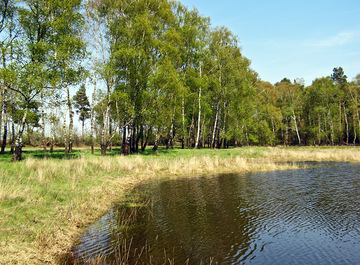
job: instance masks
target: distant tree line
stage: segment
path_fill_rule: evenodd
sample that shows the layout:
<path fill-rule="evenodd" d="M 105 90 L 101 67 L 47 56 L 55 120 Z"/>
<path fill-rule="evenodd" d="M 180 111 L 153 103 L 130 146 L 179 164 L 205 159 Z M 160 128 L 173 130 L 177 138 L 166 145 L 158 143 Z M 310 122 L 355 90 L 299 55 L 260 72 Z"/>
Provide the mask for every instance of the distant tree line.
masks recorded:
<path fill-rule="evenodd" d="M 78 114 L 82 127 L 82 143 L 85 136 L 93 151 L 95 143 L 100 144 L 102 156 L 109 150 L 114 142 L 120 143 L 123 155 L 144 151 L 150 144 L 155 151 L 161 143 L 171 149 L 176 143 L 185 148 L 226 148 L 230 146 L 261 145 L 328 145 L 359 144 L 360 122 L 359 112 L 360 74 L 350 83 L 341 67 L 334 68 L 332 75 L 314 80 L 311 86 L 305 87 L 302 79 L 292 81 L 286 78 L 273 85 L 260 79 L 255 71 L 250 68 L 250 61 L 242 55 L 237 37 L 226 27 L 211 27 L 210 19 L 200 15 L 196 9 L 190 10 L 179 2 L 164 0 L 0 0 L 0 50 L 1 54 L 0 83 L 0 99 L 1 153 L 5 152 L 6 142 L 10 145 L 14 161 L 21 160 L 24 132 L 31 133 L 36 131 L 45 152 L 52 152 L 55 142 L 61 142 L 67 152 L 71 152 L 74 141 L 74 112 Z M 85 120 L 90 122 L 90 132 L 85 132 Z M 72 87 L 78 90 L 74 96 L 69 95 Z"/>

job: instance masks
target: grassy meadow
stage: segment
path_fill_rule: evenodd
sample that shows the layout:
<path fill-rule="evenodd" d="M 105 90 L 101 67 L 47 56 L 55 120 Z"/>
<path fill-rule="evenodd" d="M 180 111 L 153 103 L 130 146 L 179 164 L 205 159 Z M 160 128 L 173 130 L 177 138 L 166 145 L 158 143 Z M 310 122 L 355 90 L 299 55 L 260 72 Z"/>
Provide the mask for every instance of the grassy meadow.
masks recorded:
<path fill-rule="evenodd" d="M 53 154 L 45 153 L 41 149 L 25 148 L 23 161 L 15 163 L 11 162 L 11 153 L 0 155 L 0 264 L 60 264 L 86 226 L 98 218 L 107 211 L 112 203 L 121 200 L 125 194 L 138 184 L 158 178 L 187 177 L 195 177 L 201 175 L 235 172 L 242 173 L 253 171 L 263 171 L 295 169 L 299 166 L 295 163 L 278 163 L 276 162 L 309 161 L 335 161 L 360 162 L 360 147 L 247 147 L 216 150 L 206 149 L 193 150 L 176 148 L 170 151 L 160 147 L 156 153 L 150 149 L 144 153 L 125 157 L 120 155 L 120 149 L 115 149 L 105 157 L 101 157 L 98 149 L 93 156 L 88 148 L 75 149 L 73 153 L 67 155 L 59 148 Z"/>

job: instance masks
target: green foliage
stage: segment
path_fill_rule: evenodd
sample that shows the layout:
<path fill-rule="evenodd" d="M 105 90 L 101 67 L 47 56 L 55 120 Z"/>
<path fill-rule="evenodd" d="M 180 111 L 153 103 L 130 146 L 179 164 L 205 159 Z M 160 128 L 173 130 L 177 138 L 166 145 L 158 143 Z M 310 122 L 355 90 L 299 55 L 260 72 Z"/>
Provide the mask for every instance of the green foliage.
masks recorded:
<path fill-rule="evenodd" d="M 347 81 L 347 77 L 344 73 L 344 71 L 342 67 L 338 67 L 333 69 L 333 75 L 332 73 L 331 78 L 336 84 L 341 85 L 345 84 Z"/>
<path fill-rule="evenodd" d="M 90 104 L 88 98 L 86 94 L 86 89 L 84 84 L 82 85 L 81 85 L 79 89 L 76 93 L 73 98 L 75 104 L 74 105 L 77 110 L 76 111 L 79 116 L 79 120 L 81 121 L 85 121 L 86 119 L 90 118 Z"/>

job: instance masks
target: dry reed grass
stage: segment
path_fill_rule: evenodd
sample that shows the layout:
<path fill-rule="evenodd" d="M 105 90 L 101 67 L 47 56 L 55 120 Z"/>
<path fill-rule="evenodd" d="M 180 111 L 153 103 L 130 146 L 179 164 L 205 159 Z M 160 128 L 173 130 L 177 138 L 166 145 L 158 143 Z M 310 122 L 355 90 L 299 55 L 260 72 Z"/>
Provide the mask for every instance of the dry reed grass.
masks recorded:
<path fill-rule="evenodd" d="M 0 181 L 0 202 L 7 200 L 12 199 L 18 198 L 25 197 L 29 189 L 29 188 L 23 189 L 25 188 L 20 187 L 14 183 L 12 183 L 8 181 L 5 179 L 4 179 Z"/>
<path fill-rule="evenodd" d="M 328 148 L 305 147 L 303 148 L 294 149 L 282 148 L 269 148 L 265 155 L 266 157 L 271 159 L 274 161 L 285 161 L 283 160 L 292 161 L 327 161 L 350 162 L 360 162 L 360 148 L 355 147 L 351 148 L 336 147 Z"/>

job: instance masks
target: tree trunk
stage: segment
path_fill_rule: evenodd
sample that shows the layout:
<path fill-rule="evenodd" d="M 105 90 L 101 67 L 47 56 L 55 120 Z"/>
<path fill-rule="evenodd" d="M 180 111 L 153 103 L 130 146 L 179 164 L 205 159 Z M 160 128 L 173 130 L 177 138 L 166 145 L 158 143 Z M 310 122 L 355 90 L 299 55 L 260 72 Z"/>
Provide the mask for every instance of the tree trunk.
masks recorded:
<path fill-rule="evenodd" d="M 106 156 L 106 152 L 107 146 L 106 144 L 101 144 L 101 156 Z"/>
<path fill-rule="evenodd" d="M 201 84 L 199 90 L 198 106 L 199 110 L 198 111 L 198 117 L 197 132 L 195 144 L 195 149 L 198 149 L 199 145 L 200 132 L 201 128 L 201 95 L 202 89 Z M 200 65 L 200 80 L 202 76 L 201 62 Z"/>
<path fill-rule="evenodd" d="M 15 151 L 12 158 L 12 161 L 20 161 L 22 158 L 22 149 L 23 145 L 22 141 L 24 129 L 25 127 L 25 123 L 27 115 L 27 107 L 24 112 L 24 113 L 20 126 L 16 141 Z"/>
<path fill-rule="evenodd" d="M 301 140 L 297 124 L 297 122 L 294 110 L 292 108 L 293 118 L 294 124 L 298 139 L 299 145 L 301 145 Z"/>
<path fill-rule="evenodd" d="M 219 109 L 220 103 L 220 99 L 217 104 L 216 115 L 214 125 L 212 137 L 211 148 L 215 148 L 215 140 L 218 123 Z"/>
<path fill-rule="evenodd" d="M 183 96 L 182 101 L 182 131 L 183 129 L 182 134 L 183 134 L 182 139 L 182 149 L 185 149 L 186 138 L 185 123 L 185 100 Z"/>
<path fill-rule="evenodd" d="M 271 141 L 271 145 L 275 146 L 276 135 L 275 128 L 274 119 L 275 118 L 271 117 L 272 129 L 274 138 L 272 139 L 275 139 Z"/>
<path fill-rule="evenodd" d="M 198 149 L 199 145 L 200 134 L 201 128 L 201 89 L 200 87 L 199 98 L 199 111 L 198 115 L 197 132 L 195 145 L 195 149 Z"/>
<path fill-rule="evenodd" d="M 216 148 L 220 149 L 221 147 L 221 142 L 223 141 L 219 141 L 222 139 L 220 139 L 221 129 L 221 121 L 222 109 L 220 108 L 219 110 L 217 130 L 216 137 Z"/>
<path fill-rule="evenodd" d="M 356 119 L 358 123 L 357 127 L 355 124 L 354 127 L 355 132 L 354 135 L 355 133 L 354 144 L 355 144 L 357 136 L 357 130 L 360 129 L 360 117 L 358 108 L 356 108 L 356 115 L 357 113 L 356 117 L 357 117 Z M 356 123 L 355 121 L 354 123 Z M 356 105 L 357 107 L 357 104 Z"/>
<path fill-rule="evenodd" d="M 109 109 L 109 134 L 111 137 L 112 133 L 112 124 L 111 113 Z M 109 144 L 109 152 L 112 152 L 112 140 Z"/>
<path fill-rule="evenodd" d="M 45 112 L 44 99 L 44 95 L 42 91 L 41 94 L 41 111 L 42 127 L 42 141 L 43 147 L 45 154 L 47 151 L 46 147 L 45 130 Z"/>
<path fill-rule="evenodd" d="M 144 138 L 144 125 L 141 125 L 140 128 L 139 139 L 140 137 L 141 143 L 140 141 L 141 150 L 141 152 L 144 144 L 145 139 Z"/>
<path fill-rule="evenodd" d="M 27 128 L 27 135 L 28 141 L 28 145 L 32 145 L 31 139 L 33 134 L 33 130 L 30 129 L 30 125 L 28 124 L 26 124 Z"/>
<path fill-rule="evenodd" d="M 72 152 L 73 140 L 73 114 L 71 101 L 70 96 L 69 88 L 68 83 L 66 83 L 67 97 L 67 101 L 69 113 L 69 145 L 68 152 L 70 153 Z"/>
<path fill-rule="evenodd" d="M 342 141 L 342 103 L 339 97 L 339 145 L 341 145 Z"/>
<path fill-rule="evenodd" d="M 64 141 L 65 153 L 68 153 L 68 140 L 66 126 L 66 118 L 68 110 L 68 104 L 66 104 L 66 107 L 64 113 L 63 120 L 64 118 L 63 125 L 63 135 Z"/>
<path fill-rule="evenodd" d="M 318 145 L 321 145 L 321 123 L 320 114 L 318 114 Z"/>
<path fill-rule="evenodd" d="M 222 131 L 224 132 L 223 143 L 223 148 L 225 149 L 227 146 L 227 125 L 226 127 L 227 123 L 227 113 L 226 108 L 227 110 L 227 105 L 225 101 L 224 103 L 224 114 L 223 123 L 223 127 Z"/>
<path fill-rule="evenodd" d="M 345 104 L 344 105 L 344 115 L 346 127 L 346 143 L 348 146 L 349 142 L 349 124 L 346 111 Z"/>
<path fill-rule="evenodd" d="M 85 119 L 83 119 L 82 122 L 82 139 L 81 140 L 83 146 L 84 144 L 84 129 Z"/>
<path fill-rule="evenodd" d="M 129 154 L 131 154 L 132 150 L 131 151 L 132 147 L 132 128 L 129 124 L 128 128 L 127 141 L 129 145 Z"/>
<path fill-rule="evenodd" d="M 192 115 L 192 119 L 188 134 L 187 145 L 188 147 L 192 147 L 192 132 L 194 128 L 194 112 Z"/>
<path fill-rule="evenodd" d="M 7 119 L 8 118 L 4 117 L 4 125 L 3 140 L 0 153 L 3 154 L 5 153 L 5 149 L 7 140 L 7 135 L 8 131 L 7 127 L 8 129 L 7 123 Z"/>
<path fill-rule="evenodd" d="M 11 123 L 12 125 L 12 140 L 10 153 L 12 154 L 14 153 L 15 145 L 15 134 L 16 136 L 15 129 L 15 123 L 13 118 Z M 14 97 L 12 100 L 12 113 L 16 112 L 15 111 L 15 108 Z"/>
<path fill-rule="evenodd" d="M 91 128 L 90 134 L 91 150 L 91 154 L 94 154 L 94 109 L 96 96 L 97 82 L 97 75 L 95 70 L 94 77 L 94 90 L 93 90 L 90 114 L 90 118 Z M 98 42 L 96 38 L 95 45 L 96 54 L 95 57 L 95 63 L 94 65 L 98 64 L 97 63 L 98 45 L 97 46 Z"/>
<path fill-rule="evenodd" d="M 221 144 L 222 140 L 221 142 L 222 139 L 220 139 L 221 127 L 220 122 L 222 121 L 220 120 L 221 114 L 221 110 L 220 108 L 218 122 L 218 126 L 216 134 L 216 141 L 215 145 L 217 149 L 220 149 L 221 148 Z"/>
<path fill-rule="evenodd" d="M 144 152 L 148 143 L 148 142 L 150 135 L 151 131 L 151 127 L 150 126 L 146 134 L 145 141 L 141 146 L 141 151 Z"/>
<path fill-rule="evenodd" d="M 245 133 L 246 141 L 246 145 L 249 146 L 250 145 L 249 140 L 249 138 L 248 131 L 246 123 L 244 127 L 245 129 Z"/>
<path fill-rule="evenodd" d="M 286 119 L 286 124 L 285 131 L 286 129 L 285 134 L 285 146 L 288 146 L 289 142 L 289 138 L 288 127 L 288 116 Z"/>
<path fill-rule="evenodd" d="M 90 117 L 91 129 L 90 134 L 91 150 L 91 154 L 94 154 L 94 106 L 96 94 L 96 76 L 95 78 L 94 89 L 92 97 L 91 109 L 90 113 Z"/>
<path fill-rule="evenodd" d="M 131 153 L 135 153 L 136 151 L 136 126 L 134 121 L 132 128 L 131 133 L 132 131 L 131 138 L 131 143 L 130 147 L 131 145 L 130 151 Z"/>
<path fill-rule="evenodd" d="M 226 122 L 227 118 L 226 111 L 224 115 L 223 127 L 222 131 L 224 132 L 223 144 L 223 148 L 226 149 L 227 145 L 227 140 L 226 136 L 227 132 Z M 226 110 L 226 104 L 224 104 L 224 110 Z"/>
<path fill-rule="evenodd" d="M 106 150 L 107 146 L 105 142 L 106 126 L 106 124 L 108 120 L 108 115 L 110 107 L 110 103 L 109 100 L 106 108 L 105 115 L 103 122 L 101 134 L 100 147 L 101 145 L 101 155 L 106 154 Z M 105 150 L 103 153 L 103 149 L 105 145 Z"/>
<path fill-rule="evenodd" d="M 140 127 L 136 126 L 136 130 L 135 145 L 135 152 L 138 153 L 139 153 L 139 143 L 140 139 L 139 128 Z"/>
<path fill-rule="evenodd" d="M 101 156 L 106 156 L 106 151 L 109 145 L 112 141 L 113 137 L 117 134 L 115 132 L 106 143 L 101 143 Z"/>
<path fill-rule="evenodd" d="M 174 129 L 174 119 L 172 119 L 171 124 L 169 135 L 169 137 L 166 147 L 166 149 L 169 149 L 170 146 L 172 150 L 173 149 L 173 145 Z"/>
<path fill-rule="evenodd" d="M 127 127 L 126 125 L 123 129 L 123 136 L 121 150 L 121 154 L 124 155 L 128 155 L 129 153 L 129 146 L 127 134 Z"/>
<path fill-rule="evenodd" d="M 55 117 L 54 113 L 55 105 L 55 88 L 52 88 L 51 97 L 51 105 L 50 116 L 51 120 L 50 139 L 50 153 L 53 153 L 54 144 L 55 126 Z"/>
<path fill-rule="evenodd" d="M 330 110 L 328 112 L 328 116 L 330 121 L 331 135 L 331 145 L 334 145 L 335 137 L 334 128 L 333 119 L 332 121 Z"/>
<path fill-rule="evenodd" d="M 5 100 L 4 97 L 3 92 L 0 87 L 0 136 L 1 134 L 2 118 L 3 109 L 3 105 Z"/>
<path fill-rule="evenodd" d="M 50 141 L 50 153 L 53 153 L 55 137 L 55 117 L 54 113 L 55 107 L 55 95 L 56 87 L 56 83 L 55 81 L 52 85 L 51 98 L 51 115 L 50 113 L 51 118 Z M 54 56 L 56 59 L 57 57 L 57 52 L 55 49 Z M 67 148 L 65 143 L 65 153 Z M 65 115 L 64 116 L 65 118 Z"/>
<path fill-rule="evenodd" d="M 353 117 L 353 124 L 354 134 L 353 145 L 355 145 L 357 137 L 357 126 L 355 117 Z"/>
<path fill-rule="evenodd" d="M 158 132 L 156 129 L 155 134 L 155 140 L 153 148 L 154 151 L 157 151 L 158 149 Z"/>
<path fill-rule="evenodd" d="M 357 108 L 357 116 L 358 126 L 358 130 L 360 130 L 360 118 L 359 111 Z"/>
<path fill-rule="evenodd" d="M 206 147 L 205 144 L 205 128 L 206 130 L 205 125 L 206 116 L 204 112 L 203 120 L 202 123 L 203 121 L 202 128 L 202 147 Z"/>
<path fill-rule="evenodd" d="M 7 90 L 5 87 L 4 92 L 4 101 L 2 106 L 3 110 L 3 121 L 4 125 L 3 140 L 1 147 L 1 149 L 0 153 L 3 154 L 5 153 L 5 150 L 7 138 L 8 127 L 7 125 L 8 121 L 7 116 Z"/>

